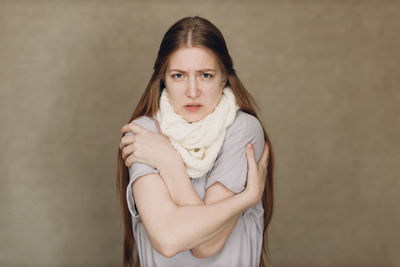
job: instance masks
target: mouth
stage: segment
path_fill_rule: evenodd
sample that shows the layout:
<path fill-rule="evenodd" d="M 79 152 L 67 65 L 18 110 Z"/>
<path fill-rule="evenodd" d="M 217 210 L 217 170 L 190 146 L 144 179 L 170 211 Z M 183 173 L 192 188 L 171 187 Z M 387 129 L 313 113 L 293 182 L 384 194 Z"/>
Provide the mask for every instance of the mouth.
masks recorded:
<path fill-rule="evenodd" d="M 184 106 L 185 108 L 186 109 L 190 111 L 198 111 L 202 106 L 201 104 L 195 103 L 193 104 L 189 104 Z"/>
<path fill-rule="evenodd" d="M 186 104 L 185 107 L 199 107 L 203 106 L 199 103 L 188 103 L 190 104 Z"/>

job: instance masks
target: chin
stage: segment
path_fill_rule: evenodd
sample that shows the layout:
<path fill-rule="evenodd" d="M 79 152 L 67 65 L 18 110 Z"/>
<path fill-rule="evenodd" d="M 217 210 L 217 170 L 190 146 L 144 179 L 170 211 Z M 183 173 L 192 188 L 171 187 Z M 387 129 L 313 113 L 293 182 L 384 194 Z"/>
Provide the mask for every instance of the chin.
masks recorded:
<path fill-rule="evenodd" d="M 190 116 L 187 116 L 183 118 L 189 123 L 197 122 L 203 119 L 206 116 L 198 115 L 194 115 Z"/>

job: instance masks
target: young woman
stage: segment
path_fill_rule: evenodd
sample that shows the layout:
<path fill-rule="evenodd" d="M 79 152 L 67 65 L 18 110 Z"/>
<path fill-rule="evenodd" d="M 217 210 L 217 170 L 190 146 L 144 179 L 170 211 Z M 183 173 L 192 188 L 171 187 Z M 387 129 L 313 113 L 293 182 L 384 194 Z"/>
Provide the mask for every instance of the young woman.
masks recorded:
<path fill-rule="evenodd" d="M 123 134 L 118 152 L 117 187 L 123 211 L 124 227 L 124 266 L 190 266 L 265 266 L 268 256 L 267 228 L 270 222 L 273 208 L 273 158 L 270 141 L 254 109 L 257 105 L 236 74 L 223 37 L 219 30 L 206 19 L 197 16 L 183 18 L 170 27 L 163 38 L 154 67 L 154 72 L 129 122 L 121 130 Z"/>

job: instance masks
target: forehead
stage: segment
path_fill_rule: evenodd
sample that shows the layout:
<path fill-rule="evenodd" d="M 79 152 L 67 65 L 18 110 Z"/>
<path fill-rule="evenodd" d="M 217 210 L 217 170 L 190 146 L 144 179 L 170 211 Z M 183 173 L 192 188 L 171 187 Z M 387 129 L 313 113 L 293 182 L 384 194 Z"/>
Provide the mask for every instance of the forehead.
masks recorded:
<path fill-rule="evenodd" d="M 219 66 L 218 67 L 217 59 L 213 52 L 209 48 L 202 47 L 196 46 L 198 47 L 186 47 L 180 48 L 171 54 L 168 63 L 168 69 L 175 69 L 188 70 L 197 69 L 212 68 L 218 70 Z"/>

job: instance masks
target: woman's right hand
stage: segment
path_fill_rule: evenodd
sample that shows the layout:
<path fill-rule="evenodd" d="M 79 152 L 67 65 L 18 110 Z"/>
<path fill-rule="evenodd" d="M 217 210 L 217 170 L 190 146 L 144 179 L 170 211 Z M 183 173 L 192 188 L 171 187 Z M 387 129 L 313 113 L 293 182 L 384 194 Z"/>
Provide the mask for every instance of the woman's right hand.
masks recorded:
<path fill-rule="evenodd" d="M 252 144 L 247 144 L 246 147 L 247 164 L 248 168 L 247 173 L 247 182 L 245 190 L 243 192 L 249 196 L 250 202 L 254 205 L 259 201 L 260 201 L 263 195 L 265 186 L 269 156 L 269 148 L 267 142 L 265 142 L 264 150 L 262 156 L 257 164 L 254 153 L 254 148 Z"/>

